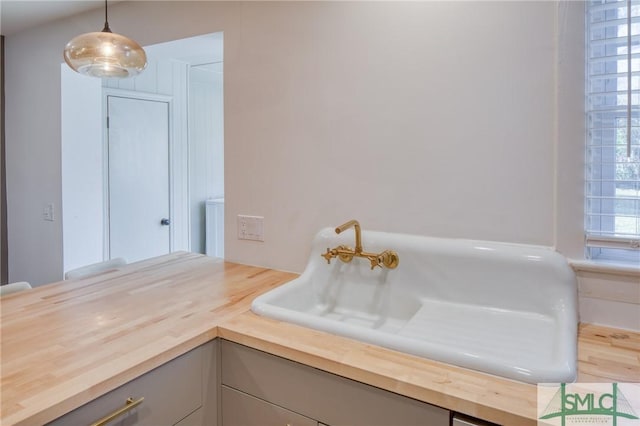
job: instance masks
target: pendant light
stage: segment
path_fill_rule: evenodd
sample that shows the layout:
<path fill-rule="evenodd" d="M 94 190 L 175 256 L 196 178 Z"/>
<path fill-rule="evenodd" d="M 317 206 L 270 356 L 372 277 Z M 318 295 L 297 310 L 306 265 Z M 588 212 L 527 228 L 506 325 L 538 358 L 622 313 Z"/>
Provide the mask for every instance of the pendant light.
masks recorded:
<path fill-rule="evenodd" d="M 142 47 L 136 42 L 122 35 L 112 33 L 108 23 L 107 8 L 107 0 L 105 0 L 105 22 L 104 29 L 100 32 L 92 32 L 79 35 L 68 42 L 64 50 L 64 58 L 66 63 L 75 71 L 88 76 L 103 78 L 122 78 L 133 77 L 141 73 L 147 65 L 146 55 Z"/>

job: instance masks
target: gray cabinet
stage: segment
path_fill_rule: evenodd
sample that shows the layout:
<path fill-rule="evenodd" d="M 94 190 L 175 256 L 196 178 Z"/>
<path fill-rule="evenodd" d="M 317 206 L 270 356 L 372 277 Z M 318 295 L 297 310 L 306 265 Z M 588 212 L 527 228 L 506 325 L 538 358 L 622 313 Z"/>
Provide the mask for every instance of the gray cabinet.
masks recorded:
<path fill-rule="evenodd" d="M 48 425 L 53 426 L 72 426 L 92 424 L 125 406 L 128 398 L 134 401 L 144 398 L 143 402 L 118 416 L 107 425 L 111 426 L 170 426 L 178 424 L 182 426 L 202 426 L 216 423 L 216 407 L 211 407 L 208 401 L 212 401 L 216 405 L 217 384 L 216 355 L 218 342 L 214 341 L 199 347 L 141 376 L 57 419 Z M 212 422 L 205 421 L 207 416 L 215 418 Z"/>
<path fill-rule="evenodd" d="M 447 410 L 390 392 L 332 374 L 234 343 L 222 340 L 221 345 L 221 354 L 223 395 L 221 408 L 222 414 L 222 426 L 234 426 L 239 423 L 230 422 L 235 413 L 252 410 L 254 406 L 267 404 L 300 415 L 299 421 L 305 419 L 313 419 L 312 424 L 320 423 L 333 426 L 345 425 L 354 426 L 392 425 L 397 426 L 450 426 L 450 414 Z M 287 422 L 267 422 L 263 420 L 262 424 L 287 424 Z M 233 402 L 229 403 L 228 395 L 234 395 Z M 230 391 L 240 392 L 239 396 Z M 291 422 L 292 426 L 299 423 Z"/>
<path fill-rule="evenodd" d="M 452 417 L 449 411 L 409 398 L 225 340 L 216 339 L 189 352 L 100 397 L 48 424 L 50 426 L 67 426 L 90 425 L 124 406 L 128 398 L 135 400 L 145 397 L 142 403 L 108 423 L 109 426 L 273 426 L 449 426 L 492 425 L 485 422 L 457 415 Z"/>
<path fill-rule="evenodd" d="M 263 426 L 267 425 L 298 426 L 317 426 L 317 422 L 309 418 L 247 394 L 226 386 L 222 384 L 222 420 L 222 424 L 226 426 Z"/>

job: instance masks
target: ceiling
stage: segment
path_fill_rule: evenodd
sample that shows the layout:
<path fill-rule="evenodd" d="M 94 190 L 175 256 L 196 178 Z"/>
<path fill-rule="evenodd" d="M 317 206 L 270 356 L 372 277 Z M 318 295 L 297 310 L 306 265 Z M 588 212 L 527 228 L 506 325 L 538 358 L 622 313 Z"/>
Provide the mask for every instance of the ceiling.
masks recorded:
<path fill-rule="evenodd" d="M 65 0 L 0 0 L 0 34 L 7 36 L 36 26 L 44 23 L 91 10 L 104 7 L 104 0 L 77 0 L 73 1 Z M 122 0 L 110 0 L 109 3 L 117 2 Z"/>
<path fill-rule="evenodd" d="M 222 72 L 223 50 L 223 34 L 220 32 L 197 36 L 146 46 L 144 48 L 150 61 L 171 60 L 187 63 L 194 67 L 211 72 Z"/>

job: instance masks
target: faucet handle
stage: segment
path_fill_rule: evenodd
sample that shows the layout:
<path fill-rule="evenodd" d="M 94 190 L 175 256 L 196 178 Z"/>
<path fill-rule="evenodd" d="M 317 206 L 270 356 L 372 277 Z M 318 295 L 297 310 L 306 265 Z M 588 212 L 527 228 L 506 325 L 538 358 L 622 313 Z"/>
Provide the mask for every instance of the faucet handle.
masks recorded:
<path fill-rule="evenodd" d="M 399 262 L 399 257 L 397 253 L 392 250 L 384 250 L 378 257 L 378 261 L 386 267 L 390 269 L 394 269 L 398 266 Z"/>
<path fill-rule="evenodd" d="M 383 261 L 381 257 L 382 256 L 372 256 L 369 258 L 371 265 L 371 270 L 374 270 L 376 266 L 382 268 L 382 266 L 381 264 Z"/>
<path fill-rule="evenodd" d="M 326 259 L 328 264 L 332 263 L 331 262 L 331 259 L 335 256 L 331 249 L 329 248 L 327 248 L 326 253 L 320 255 Z"/>

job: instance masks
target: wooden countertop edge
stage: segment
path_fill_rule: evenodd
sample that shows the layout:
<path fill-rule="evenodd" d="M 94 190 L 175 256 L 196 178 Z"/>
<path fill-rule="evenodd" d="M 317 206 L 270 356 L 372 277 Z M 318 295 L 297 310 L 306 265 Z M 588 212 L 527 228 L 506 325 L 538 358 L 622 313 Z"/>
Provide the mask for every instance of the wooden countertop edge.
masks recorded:
<path fill-rule="evenodd" d="M 8 424 L 19 426 L 32 426 L 36 424 L 45 424 L 52 421 L 73 410 L 100 397 L 170 361 L 218 337 L 218 326 L 213 326 L 212 328 L 154 355 L 143 361 L 131 366 L 125 370 L 111 377 L 61 401 L 42 410 L 25 415 L 25 411 L 19 412 L 21 418 L 15 421 L 10 417 L 3 419 Z"/>
<path fill-rule="evenodd" d="M 266 318 L 258 317 L 249 311 L 200 333 L 141 362 L 134 365 L 104 381 L 96 384 L 44 410 L 27 415 L 14 423 L 11 418 L 3 419 L 9 423 L 18 426 L 31 426 L 35 424 L 45 424 L 101 396 L 187 352 L 216 338 L 221 338 L 335 374 L 344 377 L 454 411 L 501 424 L 536 425 L 536 420 L 502 409 L 476 401 L 405 381 L 377 372 L 366 366 L 359 366 L 347 359 L 340 359 L 326 353 L 318 354 L 313 351 L 302 349 L 295 344 L 287 345 L 234 329 L 233 320 L 244 315 L 256 317 L 260 321 L 273 321 L 281 326 L 299 328 L 305 333 L 326 334 L 319 331 L 306 329 L 295 325 L 282 323 Z M 434 368 L 456 371 L 481 377 L 486 375 L 435 361 L 418 359 L 422 363 L 432 363 Z M 343 340 L 356 349 L 350 349 L 351 352 L 366 351 L 366 344 L 336 336 L 330 336 L 331 339 Z M 533 387 L 530 385 L 496 378 L 517 387 Z M 376 347 L 377 351 L 396 353 L 387 349 Z M 403 358 L 408 355 L 400 354 Z"/>
<path fill-rule="evenodd" d="M 185 252 L 178 252 L 170 255 L 150 259 L 111 270 L 101 274 L 78 280 L 63 281 L 40 287 L 26 293 L 10 295 L 1 301 L 11 307 L 11 312 L 18 315 L 31 306 L 60 306 L 70 300 L 85 300 L 91 302 L 106 294 L 113 297 L 106 289 L 114 287 L 115 291 L 146 296 L 162 294 L 158 289 L 174 288 L 186 269 L 187 275 L 195 271 L 195 275 L 187 276 L 187 280 L 199 282 L 199 292 L 214 275 L 222 286 L 216 295 L 193 302 L 196 306 L 204 300 L 221 301 L 200 308 L 188 315 L 176 317 L 175 312 L 168 317 L 180 318 L 181 323 L 164 336 L 158 332 L 162 326 L 150 328 L 147 337 L 157 335 L 155 340 L 143 340 L 125 356 L 117 347 L 109 349 L 118 359 L 107 359 L 104 365 L 68 377 L 62 382 L 44 387 L 37 386 L 21 398 L 2 399 L 3 406 L 0 410 L 0 425 L 24 425 L 45 424 L 99 397 L 189 351 L 216 338 L 218 334 L 217 324 L 248 310 L 252 298 L 293 278 L 294 274 L 233 263 Z M 103 333 L 95 340 L 117 345 L 127 340 L 127 333 L 117 331 L 113 334 Z M 159 279 L 157 269 L 158 265 L 168 273 L 167 279 Z M 3 321 L 16 321 L 8 314 L 1 317 Z M 123 285 L 121 280 L 130 280 L 133 287 Z M 203 268 L 207 268 L 206 281 L 202 281 Z M 147 321 L 147 326 L 151 323 L 159 325 L 161 321 Z M 92 349 L 84 345 L 82 351 Z M 166 300 L 166 293 L 161 300 Z"/>
<path fill-rule="evenodd" d="M 258 316 L 249 311 L 239 316 L 221 324 L 218 329 L 218 337 L 278 356 L 315 368 L 450 410 L 500 424 L 525 426 L 538 424 L 535 416 L 536 406 L 532 407 L 531 416 L 522 415 L 505 408 L 499 408 L 479 401 L 475 401 L 437 388 L 448 385 L 434 382 L 432 386 L 414 383 L 410 380 L 400 380 L 390 375 L 373 369 L 366 363 L 357 363 L 358 356 L 371 349 L 370 345 L 341 337 Z M 262 330 L 253 334 L 236 321 L 246 316 L 273 323 L 277 327 L 296 329 L 307 334 L 317 335 L 317 342 L 344 342 L 343 347 L 349 347 L 348 351 L 341 358 L 332 351 L 322 350 L 322 344 L 310 348 L 308 342 L 298 344 L 287 335 L 281 339 L 261 338 Z M 535 386 L 498 377 L 431 360 L 419 358 L 376 346 L 375 351 L 391 354 L 391 356 L 405 357 L 420 364 L 421 368 L 446 371 L 445 377 L 450 373 L 476 377 L 482 381 L 486 380 L 497 381 L 511 388 L 515 388 L 529 396 L 537 394 Z M 497 395 L 498 391 L 490 391 Z"/>
<path fill-rule="evenodd" d="M 185 340 L 138 363 L 117 374 L 41 411 L 29 414 L 15 421 L 11 418 L 2 419 L 10 424 L 25 426 L 47 423 L 99 397 L 189 351 L 216 338 L 221 338 L 354 380 L 450 410 L 504 425 L 537 425 L 534 412 L 532 417 L 514 412 L 505 407 L 498 407 L 439 389 L 440 383 L 434 383 L 431 387 L 406 380 L 400 380 L 388 374 L 374 370 L 367 364 L 354 362 L 354 354 L 358 356 L 372 349 L 370 345 L 319 331 L 258 316 L 247 310 L 209 327 Z M 423 368 L 460 374 L 469 377 L 474 376 L 481 380 L 499 381 L 500 385 L 518 390 L 521 398 L 530 398 L 535 392 L 535 386 L 500 378 L 443 363 L 415 357 L 376 346 L 374 351 L 414 360 Z M 244 319 L 263 322 L 279 329 L 292 329 L 325 344 L 327 338 L 344 344 L 342 348 L 349 348 L 340 356 L 334 351 L 322 350 L 322 344 L 310 348 L 307 341 L 300 344 L 286 332 L 282 338 L 275 338 L 261 330 L 252 331 L 241 324 Z M 584 324 L 580 327 L 599 330 L 603 327 Z M 501 398 L 496 390 L 487 389 L 495 397 Z"/>

